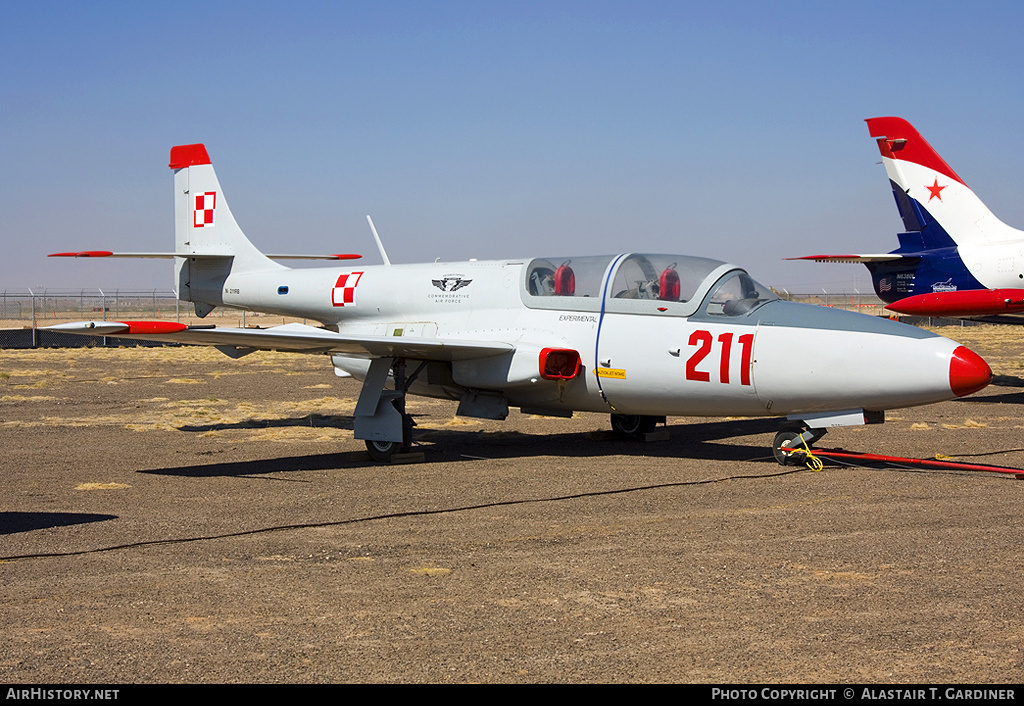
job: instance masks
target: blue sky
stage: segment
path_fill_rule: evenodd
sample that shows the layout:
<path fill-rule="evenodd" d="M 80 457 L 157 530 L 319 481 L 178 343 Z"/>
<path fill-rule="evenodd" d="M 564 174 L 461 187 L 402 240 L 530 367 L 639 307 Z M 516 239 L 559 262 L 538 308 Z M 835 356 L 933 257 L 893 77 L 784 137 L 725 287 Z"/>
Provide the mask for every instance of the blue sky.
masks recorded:
<path fill-rule="evenodd" d="M 168 149 L 175 144 L 205 142 L 235 217 L 257 247 L 271 252 L 363 252 L 369 265 L 380 261 L 364 219 L 371 214 L 393 262 L 600 254 L 629 250 L 691 254 L 736 262 L 768 285 L 798 291 L 871 289 L 864 267 L 784 262 L 789 255 L 891 251 L 900 222 L 864 118 L 894 114 L 910 120 L 1003 221 L 1024 228 L 1018 165 L 1024 156 L 1022 88 L 1024 5 L 1011 2 L 714 2 L 330 2 L 262 3 L 0 2 L 0 134 L 2 237 L 0 288 L 171 288 L 171 264 L 163 262 L 46 259 L 46 253 L 72 249 L 169 250 L 174 246 Z"/>

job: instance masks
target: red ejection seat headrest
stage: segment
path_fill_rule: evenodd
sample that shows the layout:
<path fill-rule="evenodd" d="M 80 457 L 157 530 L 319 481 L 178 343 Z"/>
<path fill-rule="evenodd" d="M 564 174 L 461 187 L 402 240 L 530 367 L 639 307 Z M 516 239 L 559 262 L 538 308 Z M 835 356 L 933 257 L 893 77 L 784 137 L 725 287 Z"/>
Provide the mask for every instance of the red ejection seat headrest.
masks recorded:
<path fill-rule="evenodd" d="M 573 270 L 569 266 L 570 261 L 566 261 L 556 269 L 554 277 L 555 294 L 561 296 L 573 296 L 575 291 L 575 278 Z"/>
<path fill-rule="evenodd" d="M 680 293 L 680 278 L 675 269 L 675 262 L 661 273 L 659 280 L 659 299 L 666 301 L 679 301 Z"/>

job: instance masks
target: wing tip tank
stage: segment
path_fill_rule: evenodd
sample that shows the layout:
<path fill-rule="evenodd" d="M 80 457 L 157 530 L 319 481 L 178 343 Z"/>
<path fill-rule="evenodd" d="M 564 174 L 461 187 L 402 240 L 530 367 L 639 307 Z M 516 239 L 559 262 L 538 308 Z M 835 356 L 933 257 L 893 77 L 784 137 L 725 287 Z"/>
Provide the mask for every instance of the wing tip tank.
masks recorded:
<path fill-rule="evenodd" d="M 155 321 L 81 321 L 43 327 L 49 330 L 61 332 L 89 335 L 127 335 L 168 334 L 176 333 L 186 330 L 189 326 L 177 322 Z"/>

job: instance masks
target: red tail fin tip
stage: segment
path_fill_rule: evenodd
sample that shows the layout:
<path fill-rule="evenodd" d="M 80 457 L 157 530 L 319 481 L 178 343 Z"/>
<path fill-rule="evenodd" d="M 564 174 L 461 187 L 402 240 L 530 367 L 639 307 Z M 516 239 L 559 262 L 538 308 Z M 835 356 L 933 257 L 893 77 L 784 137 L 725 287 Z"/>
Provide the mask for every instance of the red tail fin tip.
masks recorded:
<path fill-rule="evenodd" d="M 212 164 L 204 144 L 192 144 L 172 147 L 170 153 L 170 160 L 169 167 L 175 170 L 197 165 Z"/>

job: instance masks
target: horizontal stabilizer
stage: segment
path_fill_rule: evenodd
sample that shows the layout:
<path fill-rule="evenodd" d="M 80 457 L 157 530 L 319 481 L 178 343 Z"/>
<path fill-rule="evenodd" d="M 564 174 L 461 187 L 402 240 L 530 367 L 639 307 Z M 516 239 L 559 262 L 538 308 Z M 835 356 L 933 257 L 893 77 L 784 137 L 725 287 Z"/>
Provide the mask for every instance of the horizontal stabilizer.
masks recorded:
<path fill-rule="evenodd" d="M 47 257 L 102 257 L 148 259 L 199 258 L 229 258 L 235 256 L 230 253 L 203 253 L 181 252 L 116 252 L 95 250 L 97 251 L 85 251 L 53 253 Z M 363 256 L 357 254 L 298 255 L 292 254 L 269 254 L 265 256 L 272 259 L 317 260 L 350 260 L 359 259 Z"/>
<path fill-rule="evenodd" d="M 316 260 L 350 260 L 361 259 L 361 254 L 339 254 L 317 255 L 272 254 L 267 254 L 266 257 L 273 259 Z"/>
<path fill-rule="evenodd" d="M 346 335 L 320 328 L 294 323 L 266 329 L 253 329 L 190 327 L 175 322 L 132 322 L 84 321 L 45 327 L 50 330 L 86 335 L 105 335 L 182 344 L 312 353 L 336 353 L 363 358 L 403 357 L 424 360 L 462 360 L 494 356 L 514 352 L 514 346 L 505 342 L 387 336 Z"/>
<path fill-rule="evenodd" d="M 868 263 L 897 261 L 906 257 L 898 254 L 887 253 L 889 254 L 862 254 L 840 255 L 817 255 L 789 258 L 783 258 L 787 260 L 806 260 L 818 262 L 847 263 Z"/>

